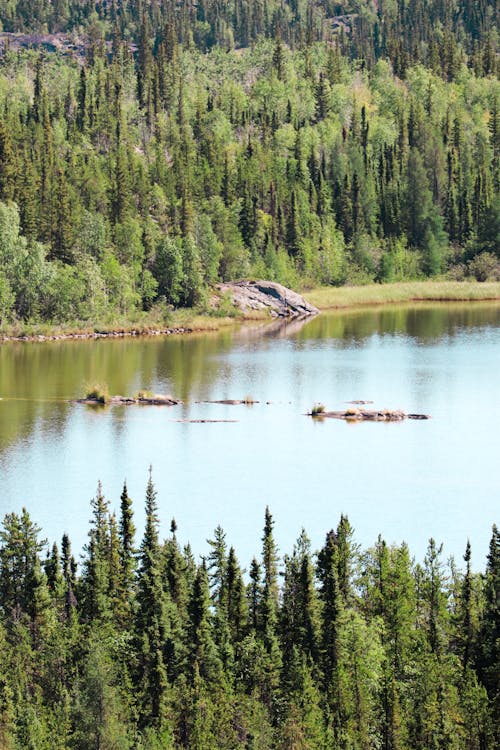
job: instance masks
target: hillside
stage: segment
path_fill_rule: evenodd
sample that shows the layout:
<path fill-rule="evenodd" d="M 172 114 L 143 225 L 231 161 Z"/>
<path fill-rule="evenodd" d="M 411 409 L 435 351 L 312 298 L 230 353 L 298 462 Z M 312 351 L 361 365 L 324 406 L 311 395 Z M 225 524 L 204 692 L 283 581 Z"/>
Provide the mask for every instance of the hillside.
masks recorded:
<path fill-rule="evenodd" d="M 235 2 L 159 3 L 0 3 L 3 47 L 0 74 L 0 319 L 93 320 L 166 306 L 204 306 L 209 284 L 249 276 L 268 278 L 288 285 L 361 283 L 431 277 L 445 273 L 452 278 L 497 278 L 500 252 L 499 163 L 500 143 L 497 12 L 495 3 L 446 2 L 430 3 Z"/>

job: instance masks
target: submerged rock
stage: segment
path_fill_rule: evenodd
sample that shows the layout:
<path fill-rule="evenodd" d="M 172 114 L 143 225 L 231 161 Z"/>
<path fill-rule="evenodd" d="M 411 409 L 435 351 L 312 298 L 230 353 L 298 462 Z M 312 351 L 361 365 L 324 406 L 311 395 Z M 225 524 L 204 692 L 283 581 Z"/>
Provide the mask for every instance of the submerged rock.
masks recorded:
<path fill-rule="evenodd" d="M 240 420 L 224 419 L 207 419 L 184 419 L 172 420 L 178 423 L 187 423 L 200 424 L 211 423 L 209 424 L 218 423 L 236 423 Z"/>
<path fill-rule="evenodd" d="M 269 310 L 274 317 L 293 317 L 315 315 L 319 313 L 318 309 L 309 303 L 299 294 L 276 282 L 262 281 L 243 281 L 222 283 L 217 285 L 218 290 L 223 294 L 229 294 L 234 305 L 244 312 L 264 310 Z"/>
<path fill-rule="evenodd" d="M 318 418 L 326 418 L 339 419 L 347 421 L 367 421 L 388 422 L 401 421 L 405 419 L 412 419 L 425 420 L 430 419 L 430 415 L 420 414 L 408 414 L 400 410 L 392 410 L 388 409 L 376 410 L 365 410 L 354 408 L 350 408 L 342 411 L 319 411 L 316 413 L 311 413 L 308 415 Z"/>
<path fill-rule="evenodd" d="M 140 396 L 136 399 L 137 403 L 142 404 L 161 405 L 172 406 L 183 402 L 179 401 L 181 400 L 175 399 L 169 395 L 154 394 L 150 396 Z"/>
<path fill-rule="evenodd" d="M 119 395 L 110 396 L 104 400 L 99 398 L 87 398 L 77 399 L 75 403 L 81 403 L 91 405 L 107 405 L 111 404 L 120 405 L 130 405 L 134 404 L 143 405 L 156 405 L 173 406 L 182 403 L 182 401 L 178 399 L 174 399 L 172 396 L 159 394 L 154 394 L 150 396 L 146 396 L 142 395 L 138 397 L 126 397 Z"/>
<path fill-rule="evenodd" d="M 258 404 L 261 402 L 256 400 L 251 396 L 248 395 L 242 399 L 230 399 L 210 400 L 196 401 L 197 404 L 202 403 L 209 404 L 232 405 L 245 405 L 250 406 L 254 404 Z"/>

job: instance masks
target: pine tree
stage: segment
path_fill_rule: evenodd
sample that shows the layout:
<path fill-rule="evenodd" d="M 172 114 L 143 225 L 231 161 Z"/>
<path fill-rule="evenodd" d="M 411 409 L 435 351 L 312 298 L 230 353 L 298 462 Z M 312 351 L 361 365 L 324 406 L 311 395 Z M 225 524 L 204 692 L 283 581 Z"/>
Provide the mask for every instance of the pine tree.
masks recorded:
<path fill-rule="evenodd" d="M 204 562 L 197 570 L 189 606 L 189 618 L 188 639 L 189 661 L 191 673 L 191 678 L 195 683 L 198 675 L 209 683 L 216 683 L 221 679 L 222 667 L 212 633 L 212 620 L 210 612 L 210 600 L 207 571 Z"/>
<path fill-rule="evenodd" d="M 462 665 L 464 673 L 466 673 L 471 663 L 477 635 L 477 619 L 474 610 L 474 599 L 473 580 L 471 568 L 471 547 L 468 540 L 464 557 L 466 568 L 461 587 L 459 603 L 459 621 L 458 626 L 461 657 Z"/>
<path fill-rule="evenodd" d="M 0 649 L 3 656 L 2 663 L 0 667 L 0 746 L 6 750 L 14 750 L 15 726 L 16 713 L 15 710 L 14 692 L 9 680 L 7 656 L 9 652 L 6 636 L 3 626 L 0 623 Z"/>
<path fill-rule="evenodd" d="M 16 160 L 11 137 L 9 129 L 3 119 L 0 123 L 0 200 L 4 201 L 8 201 L 13 199 L 15 191 L 16 179 Z"/>
<path fill-rule="evenodd" d="M 167 677 L 164 659 L 164 647 L 169 634 L 166 614 L 165 597 L 161 581 L 158 509 L 151 468 L 146 490 L 145 508 L 146 522 L 144 534 L 140 548 L 137 581 L 137 604 L 136 627 L 138 646 L 138 665 L 137 684 L 140 690 L 140 712 L 142 725 L 161 726 L 165 711 L 165 699 L 167 687 Z"/>
<path fill-rule="evenodd" d="M 247 602 L 245 596 L 245 588 L 241 571 L 236 556 L 234 548 L 231 546 L 227 560 L 227 616 L 233 645 L 239 643 L 243 638 L 247 631 L 248 609 Z"/>
<path fill-rule="evenodd" d="M 500 583 L 500 532 L 494 524 L 487 559 L 487 565 L 484 577 L 484 610 L 482 614 L 478 644 L 478 652 L 477 659 L 479 676 L 482 683 L 486 688 L 494 716 L 496 713 L 495 738 L 497 742 L 500 738 L 500 728 L 498 722 L 498 718 L 500 706 L 500 691 L 498 677 L 500 673 L 500 603 L 499 599 Z"/>
<path fill-rule="evenodd" d="M 85 546 L 86 558 L 81 583 L 83 614 L 88 623 L 96 620 L 104 622 L 109 621 L 111 614 L 109 595 L 109 504 L 103 494 L 101 482 L 99 481 L 95 497 L 91 501 L 92 514 L 91 527 L 88 535 L 90 539 Z"/>
<path fill-rule="evenodd" d="M 261 609 L 262 587 L 261 578 L 261 567 L 256 559 L 257 558 L 253 558 L 251 564 L 249 573 L 250 581 L 247 590 L 247 595 L 249 615 L 249 627 L 253 633 L 261 632 L 261 619 L 260 615 Z"/>
<path fill-rule="evenodd" d="M 71 209 L 67 178 L 65 172 L 61 169 L 57 169 L 56 182 L 53 209 L 53 223 L 51 235 L 51 241 L 52 257 L 60 260 L 66 263 L 72 262 L 73 258 L 72 249 L 74 242 L 74 217 Z"/>
<path fill-rule="evenodd" d="M 60 594 L 64 579 L 62 575 L 61 564 L 58 546 L 55 542 L 52 546 L 50 556 L 48 552 L 44 565 L 44 571 L 46 576 L 48 588 L 53 594 L 57 596 Z"/>
<path fill-rule="evenodd" d="M 39 539 L 40 528 L 32 521 L 27 510 L 23 508 L 21 514 L 9 513 L 4 517 L 0 536 L 0 607 L 5 617 L 11 616 L 19 618 L 24 613 L 28 613 L 32 607 L 40 566 L 40 554 L 45 545 L 45 541 Z"/>
<path fill-rule="evenodd" d="M 286 244 L 288 252 L 292 257 L 298 257 L 301 246 L 301 236 L 296 191 L 292 189 L 289 215 L 287 220 L 286 229 Z"/>
<path fill-rule="evenodd" d="M 76 581 L 76 575 L 77 565 L 71 553 L 71 544 L 68 535 L 64 534 L 62 538 L 61 551 L 61 560 L 62 572 L 65 584 L 65 613 L 67 618 L 69 618 L 77 603 L 75 595 Z"/>
<path fill-rule="evenodd" d="M 234 652 L 232 647 L 228 611 L 227 551 L 225 539 L 225 533 L 219 525 L 215 530 L 213 540 L 208 540 L 211 550 L 207 560 L 207 570 L 211 602 L 214 608 L 213 629 L 215 642 L 218 648 L 218 652 L 226 671 L 232 669 L 234 658 Z"/>
<path fill-rule="evenodd" d="M 442 552 L 442 545 L 438 546 L 431 537 L 424 561 L 424 566 L 420 590 L 423 605 L 426 611 L 426 618 L 424 627 L 427 641 L 431 651 L 439 658 L 442 653 L 444 641 L 447 616 L 443 586 L 443 574 L 440 556 Z"/>
<path fill-rule="evenodd" d="M 136 558 L 135 541 L 135 526 L 133 520 L 133 514 L 132 501 L 129 496 L 126 481 L 124 483 L 120 499 L 119 539 L 120 537 L 120 585 L 125 596 L 130 597 L 135 577 Z"/>
<path fill-rule="evenodd" d="M 283 45 L 281 36 L 278 32 L 276 38 L 272 61 L 276 76 L 280 81 L 285 80 L 285 58 Z"/>
<path fill-rule="evenodd" d="M 318 655 L 318 606 L 314 584 L 314 571 L 311 558 L 309 540 L 304 529 L 294 548 L 292 556 L 285 558 L 285 565 L 282 607 L 280 611 L 285 672 L 294 661 L 290 659 L 293 649 L 297 649 L 299 660 L 303 655 L 311 662 L 316 660 Z"/>

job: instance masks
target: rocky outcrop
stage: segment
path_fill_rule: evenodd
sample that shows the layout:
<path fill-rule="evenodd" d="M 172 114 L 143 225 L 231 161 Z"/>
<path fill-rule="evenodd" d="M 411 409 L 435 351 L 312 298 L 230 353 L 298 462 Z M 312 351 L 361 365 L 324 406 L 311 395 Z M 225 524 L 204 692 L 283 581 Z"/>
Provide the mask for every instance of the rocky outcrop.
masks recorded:
<path fill-rule="evenodd" d="M 73 340 L 87 340 L 92 339 L 117 338 L 147 336 L 167 336 L 177 334 L 182 334 L 193 333 L 196 329 L 185 327 L 174 327 L 154 329 L 150 328 L 128 329 L 121 329 L 105 331 L 96 331 L 74 332 L 51 334 L 43 335 L 45 334 L 8 335 L 0 335 L 0 343 L 15 342 L 43 342 Z"/>
<path fill-rule="evenodd" d="M 302 296 L 278 283 L 269 281 L 240 281 L 217 284 L 217 287 L 221 294 L 228 294 L 234 305 L 246 313 L 253 311 L 268 310 L 273 317 L 298 317 L 318 314 L 319 310 L 305 300 Z"/>
<path fill-rule="evenodd" d="M 383 410 L 368 410 L 352 408 L 342 411 L 332 411 L 328 412 L 320 409 L 314 409 L 309 415 L 318 418 L 330 418 L 356 422 L 358 421 L 397 422 L 407 419 L 425 420 L 430 419 L 430 415 L 420 414 L 409 414 L 399 410 L 381 409 Z"/>
<path fill-rule="evenodd" d="M 198 403 L 219 404 L 222 405 L 247 405 L 247 406 L 260 403 L 259 401 L 255 401 L 252 396 L 247 396 L 243 399 L 232 399 L 210 400 L 198 401 L 194 403 Z"/>
<path fill-rule="evenodd" d="M 153 405 L 174 406 L 183 402 L 168 395 L 154 394 L 150 396 L 142 395 L 135 397 L 125 397 L 120 395 L 116 395 L 108 397 L 90 397 L 76 400 L 77 403 L 93 405 L 131 405 L 135 404 L 142 405 Z"/>

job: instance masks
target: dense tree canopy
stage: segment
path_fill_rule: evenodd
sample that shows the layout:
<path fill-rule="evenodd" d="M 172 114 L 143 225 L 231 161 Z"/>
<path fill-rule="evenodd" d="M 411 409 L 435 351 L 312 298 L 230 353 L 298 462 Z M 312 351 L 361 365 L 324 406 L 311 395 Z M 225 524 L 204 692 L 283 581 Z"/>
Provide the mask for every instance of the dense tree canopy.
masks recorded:
<path fill-rule="evenodd" d="M 500 213 L 498 196 L 500 143 L 497 12 L 494 2 L 363 2 L 345 3 L 261 0 L 235 2 L 89 3 L 73 0 L 28 4 L 20 0 L 0 0 L 0 16 L 5 32 L 24 31 L 26 50 L 15 37 L 6 32 L 0 64 L 0 319 L 96 319 L 159 305 L 204 305 L 207 287 L 218 280 L 261 275 L 293 285 L 302 282 L 333 284 L 404 279 L 448 273 L 458 279 L 469 273 L 481 280 L 498 274 Z M 54 32 L 54 37 L 34 37 L 34 32 Z M 62 40 L 60 52 L 49 50 Z"/>
<path fill-rule="evenodd" d="M 169 538 L 160 541 L 155 487 L 150 477 L 146 492 L 146 522 L 143 538 L 136 549 L 132 503 L 124 486 L 118 523 L 99 484 L 93 503 L 89 537 L 78 573 L 68 537 L 50 549 L 26 511 L 5 515 L 0 536 L 0 740 L 3 748 L 113 749 L 240 748 L 324 750 L 334 748 L 494 750 L 498 745 L 499 658 L 498 615 L 499 535 L 494 526 L 484 575 L 472 572 L 470 544 L 466 545 L 463 571 L 452 561 L 445 564 L 440 547 L 432 538 L 422 564 L 414 563 L 405 544 L 389 547 L 380 536 L 373 548 L 361 552 L 345 515 L 326 536 L 323 547 L 315 553 L 304 529 L 291 553 L 280 556 L 274 539 L 272 514 L 266 508 L 261 556 L 244 575 L 220 525 L 208 543 L 208 554 L 197 563 L 188 547 L 180 548 L 173 520 Z"/>

